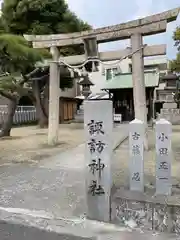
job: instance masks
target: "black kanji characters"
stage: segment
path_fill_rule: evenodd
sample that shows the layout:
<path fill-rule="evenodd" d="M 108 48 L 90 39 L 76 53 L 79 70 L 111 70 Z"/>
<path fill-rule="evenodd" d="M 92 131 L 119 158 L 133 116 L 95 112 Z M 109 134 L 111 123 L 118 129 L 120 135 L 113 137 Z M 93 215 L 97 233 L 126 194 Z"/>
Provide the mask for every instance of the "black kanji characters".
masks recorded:
<path fill-rule="evenodd" d="M 132 179 L 132 180 L 137 181 L 139 182 L 140 180 L 140 176 L 139 172 L 137 172 L 133 174 Z"/>
<path fill-rule="evenodd" d="M 103 121 L 99 121 L 95 122 L 94 120 L 91 120 L 89 124 L 86 125 L 89 127 L 89 131 L 90 135 L 99 134 L 103 134 L 104 135 L 103 125 Z"/>
<path fill-rule="evenodd" d="M 97 152 L 100 153 L 104 150 L 105 143 L 101 142 L 103 141 L 98 141 L 96 144 L 97 148 Z"/>
<path fill-rule="evenodd" d="M 140 134 L 136 132 L 135 131 L 133 135 L 132 136 L 133 141 L 134 140 L 138 140 L 140 138 Z"/>
<path fill-rule="evenodd" d="M 132 154 L 135 155 L 140 155 L 140 146 L 138 145 L 133 145 L 132 148 Z"/>
<path fill-rule="evenodd" d="M 94 139 L 90 139 L 92 140 L 88 143 L 89 149 L 91 154 L 95 152 L 96 150 L 96 140 Z"/>
<path fill-rule="evenodd" d="M 168 170 L 168 163 L 164 161 L 160 163 L 159 168 L 159 169 Z"/>
<path fill-rule="evenodd" d="M 159 153 L 162 157 L 162 155 L 168 155 L 168 148 L 161 148 L 159 149 Z"/>
<path fill-rule="evenodd" d="M 95 153 L 97 151 L 99 153 L 101 153 L 104 149 L 105 145 L 106 144 L 101 141 L 97 141 L 97 143 L 95 139 L 91 139 L 90 142 L 88 142 L 89 149 L 91 154 Z"/>
<path fill-rule="evenodd" d="M 160 142 L 164 142 L 167 138 L 168 141 L 168 137 L 163 133 L 162 132 L 158 138 L 160 140 L 162 141 Z"/>
<path fill-rule="evenodd" d="M 93 180 L 90 185 L 89 188 L 89 193 L 93 195 L 92 196 L 98 195 L 102 195 L 106 193 L 105 192 L 103 188 L 100 184 L 98 184 L 96 180 Z"/>
<path fill-rule="evenodd" d="M 101 159 L 99 157 L 98 161 L 94 160 L 91 161 L 93 162 L 88 165 L 90 168 L 90 170 L 94 176 L 95 172 L 98 172 L 99 176 L 100 179 L 101 177 L 103 169 L 104 171 L 105 165 L 104 163 L 101 163 Z"/>

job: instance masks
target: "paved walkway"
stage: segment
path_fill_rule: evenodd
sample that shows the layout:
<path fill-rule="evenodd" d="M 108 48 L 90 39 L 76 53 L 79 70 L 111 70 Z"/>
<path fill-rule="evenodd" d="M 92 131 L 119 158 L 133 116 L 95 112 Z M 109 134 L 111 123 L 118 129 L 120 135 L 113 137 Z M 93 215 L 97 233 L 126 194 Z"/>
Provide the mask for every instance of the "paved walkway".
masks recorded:
<path fill-rule="evenodd" d="M 45 231 L 41 229 L 36 228 L 23 225 L 7 223 L 5 222 L 0 222 L 0 239 L 3 240 L 32 240 L 36 239 L 41 240 L 132 240 L 136 239 L 141 240 L 147 239 L 148 240 L 176 240 L 179 238 L 178 237 L 174 235 L 162 234 L 154 234 L 150 232 L 135 232 L 137 231 L 129 232 L 130 231 L 124 229 L 118 230 L 118 229 L 113 231 L 109 229 L 110 230 L 102 231 L 103 230 L 101 227 L 101 231 L 90 231 L 89 228 L 85 228 L 83 232 L 73 232 L 71 231 L 67 232 L 61 228 L 55 231 Z M 90 232 L 89 234 L 85 233 L 86 232 Z"/>
<path fill-rule="evenodd" d="M 38 165 L 17 164 L 6 166 L 2 166 L 0 169 L 0 204 L 1 210 L 6 209 L 7 211 L 11 211 L 15 213 L 21 212 L 26 214 L 28 210 L 43 211 L 41 214 L 51 213 L 57 217 L 74 217 L 72 216 L 80 217 L 84 215 L 86 211 L 85 201 L 84 178 L 85 180 L 84 171 L 84 145 L 81 145 L 67 152 L 62 153 L 55 157 L 47 159 Z M 114 147 L 126 137 L 127 137 L 127 129 L 128 125 L 121 125 L 114 129 Z"/>
<path fill-rule="evenodd" d="M 66 234 L 58 237 L 63 239 L 67 238 L 67 233 L 73 235 L 86 237 L 92 240 L 92 232 L 98 232 L 103 235 L 99 239 L 111 239 L 107 236 L 102 234 L 109 232 L 114 232 L 113 239 L 132 239 L 135 235 L 140 239 L 177 239 L 170 236 L 164 235 L 152 235 L 152 233 L 129 233 L 129 229 L 124 229 L 120 227 L 108 224 L 85 220 L 83 217 L 86 211 L 84 191 L 84 159 L 83 157 L 84 145 L 81 145 L 71 151 L 62 153 L 55 157 L 46 160 L 42 163 L 38 165 L 17 164 L 0 167 L 0 219 L 11 220 L 23 224 L 37 227 L 55 232 L 62 232 Z M 123 143 L 116 151 L 113 158 L 113 179 L 116 186 L 123 185 L 127 185 L 128 173 L 128 141 L 124 141 Z M 145 153 L 145 177 L 148 185 L 150 182 L 148 177 L 154 172 L 154 154 L 154 132 L 150 136 L 150 151 Z M 122 125 L 118 128 L 114 129 L 114 147 L 127 136 L 127 125 Z M 174 129 L 173 142 L 172 140 L 175 159 L 174 159 L 176 166 L 179 170 L 179 134 L 178 129 Z M 0 221 L 0 229 L 3 230 L 0 235 L 10 231 L 14 234 L 14 227 L 9 224 L 2 229 Z M 15 233 L 19 236 L 26 234 L 31 230 L 22 228 L 17 226 L 17 230 Z M 37 232 L 39 238 L 45 239 L 46 235 Z M 56 235 L 48 236 L 52 239 L 56 239 Z M 119 233 L 115 236 L 115 232 Z M 55 216 L 58 220 L 54 219 Z"/>

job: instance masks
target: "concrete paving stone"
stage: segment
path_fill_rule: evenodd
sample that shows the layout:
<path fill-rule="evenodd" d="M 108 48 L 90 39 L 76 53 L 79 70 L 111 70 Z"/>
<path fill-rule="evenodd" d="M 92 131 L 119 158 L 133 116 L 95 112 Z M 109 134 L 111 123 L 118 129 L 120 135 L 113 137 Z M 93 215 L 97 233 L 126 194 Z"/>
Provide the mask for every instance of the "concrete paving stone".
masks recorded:
<path fill-rule="evenodd" d="M 56 216 L 67 217 L 72 217 L 74 216 L 79 217 L 84 216 L 86 212 L 85 191 L 84 183 L 85 185 L 84 164 L 84 145 L 82 144 L 75 148 L 61 153 L 38 164 L 14 164 L 0 167 L 0 176 L 1 180 L 0 185 L 0 207 L 11 208 L 17 208 L 35 210 L 43 210 L 52 213 Z M 125 125 L 121 125 L 114 129 L 114 146 L 127 136 L 127 124 Z"/>

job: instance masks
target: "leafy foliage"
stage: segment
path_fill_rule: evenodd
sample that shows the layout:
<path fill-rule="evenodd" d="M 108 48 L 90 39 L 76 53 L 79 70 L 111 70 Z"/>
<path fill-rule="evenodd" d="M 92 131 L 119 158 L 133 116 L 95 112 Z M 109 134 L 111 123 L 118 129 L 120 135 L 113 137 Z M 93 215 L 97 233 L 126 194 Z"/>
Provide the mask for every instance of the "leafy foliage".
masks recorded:
<path fill-rule="evenodd" d="M 7 72 L 12 73 L 16 72 L 25 73 L 28 68 L 33 67 L 34 67 L 34 64 L 38 61 L 42 61 L 43 59 L 43 55 L 41 55 L 41 53 L 34 49 L 30 47 L 27 41 L 21 36 L 14 35 L 10 34 L 1 34 L 0 37 L 0 64 L 1 72 Z"/>
<path fill-rule="evenodd" d="M 22 36 L 18 36 L 10 34 L 1 34 L 0 37 L 0 74 L 1 72 L 0 79 L 0 93 L 3 94 L 2 91 L 4 91 L 4 94 L 9 96 L 10 97 L 20 96 L 26 94 L 27 94 L 27 90 L 23 82 L 23 75 L 30 69 L 34 68 L 35 63 L 38 61 L 42 61 L 44 56 L 41 52 L 34 49 L 30 47 L 28 43 Z"/>
<path fill-rule="evenodd" d="M 175 60 L 170 61 L 170 68 L 171 70 L 177 72 L 175 73 L 180 73 L 180 53 L 178 53 Z"/>
<path fill-rule="evenodd" d="M 30 34 L 34 35 L 51 34 L 77 32 L 91 29 L 91 26 L 81 20 L 73 13 L 69 9 L 67 3 L 63 0 L 17 0 L 4 0 L 2 7 L 2 24 L 7 32 L 18 34 Z M 75 46 L 71 47 L 63 47 L 60 49 L 62 56 L 69 55 L 80 54 L 84 52 L 83 46 Z"/>
<path fill-rule="evenodd" d="M 177 27 L 175 32 L 174 33 L 173 38 L 175 42 L 175 46 L 177 46 L 179 52 L 180 50 L 180 27 Z"/>
<path fill-rule="evenodd" d="M 30 91 L 30 88 L 24 83 L 25 84 L 21 84 L 22 82 L 22 78 L 17 76 L 14 76 L 10 74 L 8 74 L 4 76 L 0 76 L 0 93 L 1 93 L 5 95 L 11 99 L 12 98 L 18 98 L 22 96 L 29 95 Z"/>
<path fill-rule="evenodd" d="M 67 3 L 63 0 L 4 0 L 2 6 L 2 14 L 0 24 L 0 29 L 3 28 L 7 33 L 11 33 L 20 35 L 27 34 L 33 34 L 37 35 L 42 34 L 50 34 L 65 33 L 82 31 L 92 29 L 89 25 L 81 20 L 73 13 L 69 9 Z M 80 54 L 84 53 L 84 47 L 80 45 L 79 46 L 63 47 L 60 50 L 60 54 L 63 56 Z M 68 87 L 72 87 L 73 83 L 72 79 L 67 76 L 61 74 L 61 88 L 63 89 Z"/>
<path fill-rule="evenodd" d="M 48 99 L 49 67 L 40 69 L 37 67 L 36 63 L 43 60 L 44 57 L 50 54 L 43 50 L 37 50 L 32 48 L 31 44 L 27 43 L 22 36 L 24 34 L 50 34 L 74 32 L 90 29 L 90 26 L 82 21 L 73 13 L 69 10 L 68 6 L 64 0 L 4 0 L 2 6 L 2 14 L 0 18 L 0 94 L 5 97 L 10 99 L 11 107 L 10 105 L 9 117 L 0 134 L 0 138 L 2 136 L 9 135 L 13 120 L 13 116 L 20 97 L 27 94 L 33 98 L 33 102 L 36 102 L 36 108 L 39 108 L 39 112 L 43 112 L 43 115 L 47 117 L 45 111 L 45 99 Z M 61 71 L 60 81 L 62 89 L 72 87 L 73 81 L 70 72 L 67 68 L 62 67 Z M 83 46 L 74 46 L 60 49 L 62 55 L 67 55 L 80 54 L 84 52 Z"/>
<path fill-rule="evenodd" d="M 90 26 L 82 21 L 73 13 L 68 9 L 67 3 L 63 0 L 19 0 L 4 0 L 2 7 L 2 19 L 5 27 L 7 31 L 16 34 L 25 34 L 23 33 L 32 34 L 43 34 L 64 33 L 80 31 L 90 29 Z"/>
<path fill-rule="evenodd" d="M 177 48 L 178 52 L 176 56 L 176 59 L 175 59 L 171 61 L 170 62 L 170 68 L 171 70 L 176 72 L 179 73 L 180 73 L 180 27 L 178 27 L 174 33 L 173 36 L 174 42 L 175 40 L 175 45 Z"/>

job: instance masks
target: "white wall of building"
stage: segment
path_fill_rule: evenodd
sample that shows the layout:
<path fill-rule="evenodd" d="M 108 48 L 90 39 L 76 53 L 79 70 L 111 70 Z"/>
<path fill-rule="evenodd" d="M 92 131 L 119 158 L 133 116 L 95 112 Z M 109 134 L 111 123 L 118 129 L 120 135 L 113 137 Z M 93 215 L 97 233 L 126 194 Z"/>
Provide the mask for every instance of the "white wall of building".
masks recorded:
<path fill-rule="evenodd" d="M 102 92 L 101 88 L 102 89 L 106 81 L 106 69 L 117 67 L 118 67 L 118 71 L 122 73 L 126 73 L 131 72 L 130 66 L 132 62 L 131 63 L 131 59 L 123 59 L 118 65 L 114 63 L 118 61 L 107 62 L 113 64 L 111 65 L 101 65 L 99 66 L 99 70 L 98 72 L 94 72 L 90 74 L 89 75 L 90 79 L 94 85 L 94 86 L 91 87 L 91 90 L 93 94 L 100 93 Z M 144 65 L 147 66 L 159 65 L 159 67 L 160 69 L 167 68 L 168 61 L 166 56 L 157 56 L 155 57 L 149 57 L 144 59 Z M 158 71 L 158 66 L 157 69 Z"/>
<path fill-rule="evenodd" d="M 91 81 L 94 85 L 95 86 L 91 86 L 91 89 L 92 93 L 98 93 L 102 92 L 101 90 L 103 87 L 106 80 L 106 79 L 102 72 L 101 67 L 102 66 L 99 66 L 99 70 L 98 72 L 94 72 L 89 74 L 89 77 Z"/>
<path fill-rule="evenodd" d="M 89 74 L 90 79 L 94 85 L 94 86 L 91 87 L 91 90 L 93 94 L 96 93 L 101 93 L 102 91 L 101 89 L 103 88 L 106 81 L 106 69 L 115 68 L 117 67 L 118 68 L 118 72 L 125 73 L 130 71 L 129 65 L 131 62 L 131 60 L 130 59 L 126 59 L 122 61 L 117 65 L 116 62 L 118 61 L 104 62 L 104 63 L 108 65 L 101 64 L 98 68 L 99 68 L 99 71 L 97 72 L 93 72 Z"/>
<path fill-rule="evenodd" d="M 131 72 L 131 70 L 130 66 L 132 62 L 131 63 L 131 59 L 127 59 L 129 58 L 122 60 L 117 66 L 117 61 L 105 62 L 103 62 L 108 64 L 98 66 L 99 71 L 90 73 L 89 75 L 90 79 L 94 85 L 95 86 L 91 86 L 92 95 L 93 94 L 104 92 L 101 89 L 103 88 L 107 80 L 106 79 L 106 69 L 115 68 L 113 67 L 118 67 L 118 72 L 124 73 Z M 144 65 L 146 66 L 150 66 L 157 65 L 161 66 L 161 71 L 164 66 L 166 69 L 166 66 L 168 63 L 167 57 L 165 56 L 157 56 L 155 57 L 149 57 L 144 59 Z M 74 87 L 70 89 L 66 89 L 65 91 L 60 91 L 60 96 L 64 97 L 68 97 L 72 98 L 80 94 L 78 89 L 80 85 L 74 84 Z"/>

